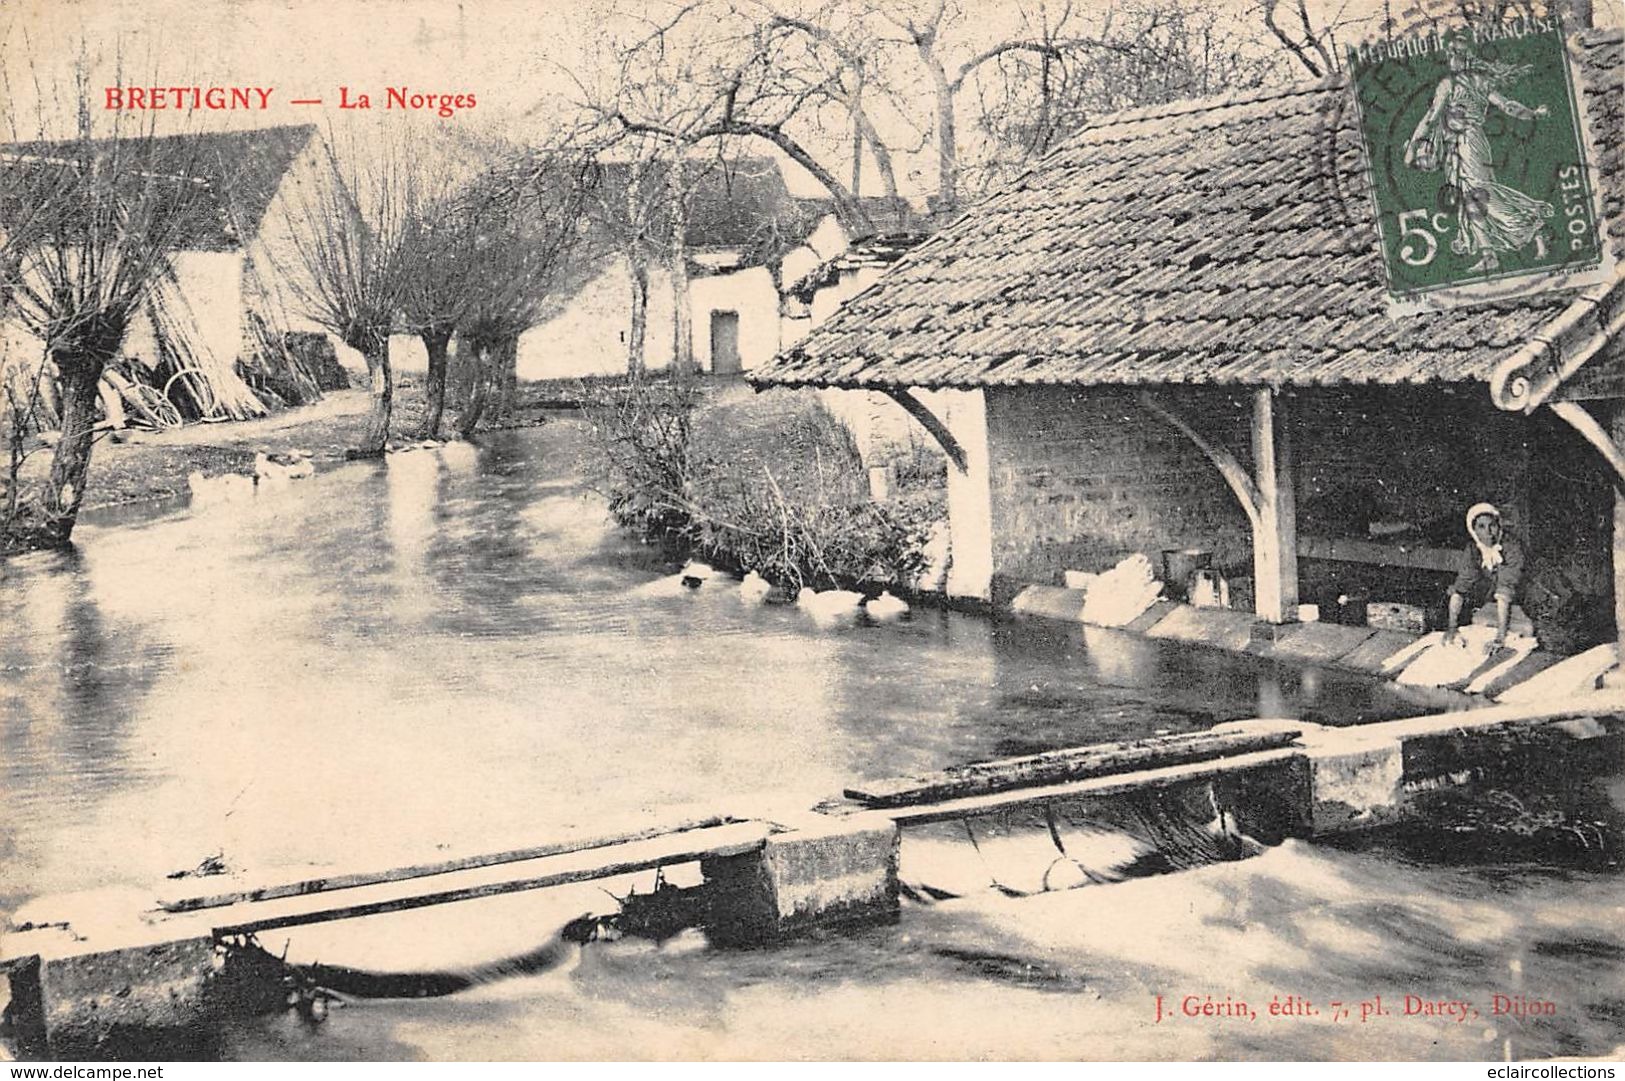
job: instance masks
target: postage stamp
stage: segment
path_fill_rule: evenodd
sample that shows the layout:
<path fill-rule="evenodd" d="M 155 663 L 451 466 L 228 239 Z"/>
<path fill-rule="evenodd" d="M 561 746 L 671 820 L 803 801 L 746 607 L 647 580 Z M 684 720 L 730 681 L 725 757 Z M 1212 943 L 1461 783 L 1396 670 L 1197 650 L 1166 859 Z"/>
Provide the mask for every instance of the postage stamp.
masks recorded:
<path fill-rule="evenodd" d="M 1595 168 L 1588 146 L 1584 112 L 1561 21 L 1554 17 L 1484 23 L 1348 48 L 1348 61 L 1377 219 L 1391 313 L 1395 315 L 1594 284 L 1612 270 L 1598 211 Z"/>

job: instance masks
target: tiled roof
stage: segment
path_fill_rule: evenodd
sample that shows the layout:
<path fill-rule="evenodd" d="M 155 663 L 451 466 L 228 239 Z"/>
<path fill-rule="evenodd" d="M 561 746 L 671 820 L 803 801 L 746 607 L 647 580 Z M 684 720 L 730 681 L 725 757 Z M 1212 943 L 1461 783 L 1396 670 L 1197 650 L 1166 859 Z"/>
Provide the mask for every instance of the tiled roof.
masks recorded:
<path fill-rule="evenodd" d="M 308 124 L 232 132 L 200 133 L 126 141 L 123 152 L 129 155 L 132 186 L 149 176 L 195 179 L 204 183 L 208 193 L 199 200 L 196 192 L 180 184 L 173 185 L 176 194 L 187 192 L 184 209 L 178 201 L 176 210 L 189 218 L 170 246 L 187 250 L 230 250 L 257 232 L 268 207 L 289 167 L 316 134 L 317 126 Z M 70 141 L 17 143 L 0 146 L 13 168 L 37 161 L 37 168 L 49 169 L 85 155 L 85 143 Z M 95 153 L 108 152 L 112 142 L 99 139 L 88 144 Z"/>
<path fill-rule="evenodd" d="M 1290 384 L 1457 382 L 1482 379 L 1574 300 L 1571 292 L 1395 319 L 1386 312 L 1383 273 L 1354 114 L 1341 78 L 1215 100 L 1179 103 L 1100 118 L 1003 192 L 978 205 L 912 252 L 803 340 L 749 376 L 754 382 L 848 386 L 887 385 L 936 387 L 1042 383 L 1089 384 L 1197 383 Z M 1588 32 L 1579 64 L 1598 163 L 1604 212 L 1615 256 L 1625 262 L 1621 33 Z"/>
<path fill-rule="evenodd" d="M 891 266 L 930 235 L 924 231 L 909 233 L 877 234 L 857 240 L 846 250 L 823 262 L 786 287 L 783 291 L 809 301 L 816 290 L 836 283 L 843 272 Z"/>

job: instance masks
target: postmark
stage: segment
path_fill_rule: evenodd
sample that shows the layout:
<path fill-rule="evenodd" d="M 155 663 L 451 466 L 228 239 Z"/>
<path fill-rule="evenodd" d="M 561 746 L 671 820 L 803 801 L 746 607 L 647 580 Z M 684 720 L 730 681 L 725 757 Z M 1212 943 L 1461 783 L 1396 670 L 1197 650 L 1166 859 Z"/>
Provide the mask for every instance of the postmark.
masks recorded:
<path fill-rule="evenodd" d="M 1597 175 L 1588 146 L 1585 118 L 1561 21 L 1555 18 L 1522 18 L 1425 32 L 1350 48 L 1346 57 L 1379 235 L 1390 312 L 1397 315 L 1584 286 L 1606 279 L 1613 270 L 1597 199 Z"/>

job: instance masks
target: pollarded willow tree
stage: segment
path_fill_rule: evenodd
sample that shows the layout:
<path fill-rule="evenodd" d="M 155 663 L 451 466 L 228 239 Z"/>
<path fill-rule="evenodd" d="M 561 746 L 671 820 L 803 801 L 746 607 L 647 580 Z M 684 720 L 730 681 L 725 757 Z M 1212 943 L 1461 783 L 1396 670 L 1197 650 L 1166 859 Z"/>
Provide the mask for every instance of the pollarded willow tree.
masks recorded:
<path fill-rule="evenodd" d="M 58 436 L 47 476 L 27 482 L 20 475 L 21 415 L 9 417 L 10 463 L 0 550 L 10 551 L 67 546 L 76 523 L 89 472 L 100 405 L 99 385 L 108 365 L 119 355 L 129 329 L 157 288 L 174 277 L 170 256 L 200 224 L 222 214 L 225 194 L 214 190 L 196 158 L 175 150 L 186 143 L 154 135 L 151 117 L 136 121 L 117 111 L 102 129 L 94 121 L 88 75 L 81 64 L 70 95 L 55 100 L 56 114 L 76 117 L 74 138 L 12 142 L 3 148 L 5 180 L 0 186 L 0 229 L 5 235 L 3 260 L 5 316 L 42 345 L 42 362 L 23 397 L 43 394 L 46 379 L 59 381 Z M 30 413 L 38 398 L 22 402 L 8 379 L 7 404 Z M 53 103 L 42 95 L 42 117 Z"/>
<path fill-rule="evenodd" d="M 439 439 L 445 411 L 450 344 L 459 325 L 474 310 L 485 285 L 478 256 L 480 225 L 462 192 L 442 189 L 424 199 L 408 228 L 406 243 L 407 280 L 401 296 L 401 313 L 405 328 L 423 340 L 427 359 L 425 387 L 426 411 L 421 434 L 426 438 Z"/>
<path fill-rule="evenodd" d="M 424 202 L 421 173 L 414 165 L 414 151 L 406 138 L 381 135 L 365 141 L 353 130 L 339 136 L 329 129 L 324 163 L 312 177 L 302 178 L 290 203 L 290 242 L 299 264 L 291 276 L 293 290 L 308 317 L 364 356 L 374 401 L 357 457 L 376 457 L 384 453 L 390 432 L 394 385 L 388 343 L 413 284 L 414 231 L 419 230 Z"/>
<path fill-rule="evenodd" d="M 539 323 L 549 307 L 555 285 L 570 271 L 570 257 L 582 239 L 583 210 L 594 187 L 595 173 L 583 157 L 565 150 L 543 150 L 500 164 L 471 184 L 462 197 L 461 212 L 472 226 L 471 261 L 474 287 L 469 304 L 458 322 L 459 360 L 470 365 L 468 398 L 457 421 L 460 436 L 470 439 L 492 405 L 493 395 L 505 400 L 512 393 L 520 335 Z"/>

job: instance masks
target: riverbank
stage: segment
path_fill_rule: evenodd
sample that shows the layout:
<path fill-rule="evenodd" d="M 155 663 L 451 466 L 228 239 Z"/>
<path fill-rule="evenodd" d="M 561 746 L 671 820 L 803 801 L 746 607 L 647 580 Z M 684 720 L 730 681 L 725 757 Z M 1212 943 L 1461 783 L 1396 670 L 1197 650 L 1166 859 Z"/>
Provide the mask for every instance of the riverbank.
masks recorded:
<path fill-rule="evenodd" d="M 248 421 L 192 424 L 164 431 L 128 430 L 122 443 L 104 435 L 96 445 L 82 507 L 86 511 L 142 504 L 187 494 L 189 474 L 197 470 L 210 478 L 227 473 L 252 474 L 256 453 L 279 454 L 303 451 L 320 471 L 347 460 L 347 452 L 361 442 L 372 397 L 366 388 L 330 392 L 317 402 Z M 530 427 L 545 422 L 547 411 L 560 405 L 559 387 L 553 383 L 520 384 L 512 412 L 491 429 Z M 409 377 L 397 383 L 392 418 L 392 443 L 410 442 L 421 429 L 427 406 L 421 381 Z M 30 470 L 49 468 L 50 452 L 42 448 L 31 457 Z"/>

